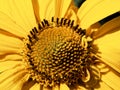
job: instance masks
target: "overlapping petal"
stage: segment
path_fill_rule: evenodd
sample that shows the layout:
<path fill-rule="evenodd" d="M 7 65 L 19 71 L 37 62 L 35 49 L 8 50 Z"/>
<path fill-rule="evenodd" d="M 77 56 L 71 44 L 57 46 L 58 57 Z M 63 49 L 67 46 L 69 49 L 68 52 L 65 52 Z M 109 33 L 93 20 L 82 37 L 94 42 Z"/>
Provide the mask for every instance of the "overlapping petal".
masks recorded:
<path fill-rule="evenodd" d="M 25 73 L 24 68 L 23 66 L 18 66 L 16 67 L 15 67 L 9 70 L 7 70 L 1 73 L 0 76 L 1 80 L 0 78 L 0 89 L 2 90 L 4 87 L 4 90 L 9 90 L 7 89 L 12 90 L 13 88 L 13 86 L 14 88 L 16 84 L 17 86 L 17 82 L 18 84 L 22 77 L 24 77 L 26 75 L 26 71 Z"/>
<path fill-rule="evenodd" d="M 117 17 L 107 22 L 99 28 L 96 32 L 93 37 L 95 39 L 99 38 L 109 33 L 112 33 L 118 30 L 116 29 L 120 27 L 120 16 Z"/>
<path fill-rule="evenodd" d="M 102 53 L 98 54 L 101 56 L 103 62 L 104 62 L 108 65 L 114 69 L 118 72 L 120 73 L 120 38 L 119 40 L 120 36 L 120 28 L 116 29 L 119 31 L 109 34 L 105 35 L 105 36 L 100 38 L 96 40 L 95 41 L 95 45 L 96 43 L 99 48 L 99 51 Z"/>
<path fill-rule="evenodd" d="M 117 73 L 113 70 L 111 70 L 105 74 L 102 75 L 102 78 L 101 78 L 104 83 L 106 83 L 106 85 L 108 85 L 111 89 L 109 90 L 119 90 L 120 86 L 119 84 L 120 80 L 120 73 Z"/>
<path fill-rule="evenodd" d="M 71 2 L 71 0 L 43 0 L 45 1 L 41 0 L 36 0 L 32 2 L 34 3 L 33 4 L 35 11 L 35 12 L 38 18 L 39 16 L 37 15 L 40 15 L 40 18 L 41 20 L 46 19 L 52 19 L 50 18 L 54 16 L 57 17 L 64 17 L 67 10 Z M 38 4 L 39 10 L 37 7 L 36 9 L 35 3 L 38 2 L 39 6 Z"/>
<path fill-rule="evenodd" d="M 21 61 L 0 61 L 0 72 L 5 72 L 3 71 L 9 70 L 15 67 L 19 66 L 23 64 Z M 12 66 L 12 64 L 13 64 L 13 65 Z"/>
<path fill-rule="evenodd" d="M 17 84 L 13 86 L 12 90 L 22 90 L 22 88 L 23 84 L 27 81 L 28 77 L 28 75 L 22 75 L 21 79 L 16 83 Z"/>
<path fill-rule="evenodd" d="M 70 5 L 72 0 L 56 0 L 55 3 L 55 17 L 64 17 Z"/>
<path fill-rule="evenodd" d="M 28 34 L 29 30 L 31 30 L 35 25 L 36 27 L 36 20 L 34 14 L 33 8 L 31 0 L 27 1 L 29 0 L 3 0 L 5 1 L 1 0 L 1 5 L 3 5 L 1 7 L 3 8 L 0 8 L 0 12 L 7 14 L 10 18 L 13 18 L 11 19 L 15 21 L 13 22 L 19 25 L 19 26 L 23 28 L 24 32 L 27 32 Z M 8 19 L 7 17 L 4 21 Z M 5 4 L 6 7 L 3 6 Z M 7 24 L 6 21 L 5 23 Z M 10 25 L 9 23 L 8 25 Z M 7 9 L 4 9 L 5 8 Z M 22 29 L 21 30 L 22 32 Z"/>
<path fill-rule="evenodd" d="M 119 11 L 120 9 L 120 1 L 118 0 L 111 1 L 109 0 L 91 0 L 93 1 L 89 0 L 86 0 L 83 4 L 78 11 L 78 12 L 77 14 L 81 22 L 80 24 L 83 29 L 84 27 L 84 29 L 89 27 L 91 25 L 104 18 L 114 13 Z"/>
<path fill-rule="evenodd" d="M 0 51 L 1 53 L 0 54 L 3 53 L 1 54 L 6 53 L 12 52 L 16 53 L 20 53 L 20 49 L 23 45 L 23 42 L 20 40 L 16 38 L 10 37 L 6 35 L 0 34 Z M 21 46 L 21 47 L 20 48 L 20 46 Z"/>
<path fill-rule="evenodd" d="M 11 33 L 20 37 L 25 37 L 27 33 L 26 34 L 25 29 L 22 29 L 24 28 L 19 25 L 15 23 L 17 22 L 15 21 L 9 17 L 9 16 L 4 13 L 0 11 L 0 34 L 4 31 L 9 32 L 7 33 Z"/>
<path fill-rule="evenodd" d="M 33 0 L 33 4 L 35 11 L 35 12 L 38 18 L 39 17 L 40 17 L 41 20 L 45 19 L 49 19 L 55 15 L 55 0 L 35 0 L 34 2 Z M 36 7 L 39 7 L 37 11 L 36 9 L 38 8 L 35 8 L 35 3 L 38 2 L 38 6 Z M 37 15 L 41 15 L 39 16 Z M 40 14 L 38 14 L 38 13 L 39 13 Z"/>
<path fill-rule="evenodd" d="M 112 90 L 114 89 L 109 86 L 108 85 L 107 83 L 102 81 L 101 83 L 100 81 L 100 86 L 95 90 Z"/>

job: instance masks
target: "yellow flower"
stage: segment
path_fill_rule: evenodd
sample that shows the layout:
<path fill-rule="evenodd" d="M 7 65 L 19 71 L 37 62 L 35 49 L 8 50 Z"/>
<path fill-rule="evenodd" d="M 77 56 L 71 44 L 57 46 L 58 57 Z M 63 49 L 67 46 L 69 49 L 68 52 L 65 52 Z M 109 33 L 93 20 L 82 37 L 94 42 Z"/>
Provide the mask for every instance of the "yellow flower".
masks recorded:
<path fill-rule="evenodd" d="M 0 90 L 62 90 L 93 90 L 91 89 L 100 90 L 119 90 L 120 74 L 120 61 L 119 56 L 120 50 L 119 49 L 120 42 L 119 38 L 120 32 L 120 16 L 117 17 L 109 21 L 102 25 L 97 22 L 104 18 L 117 12 L 119 13 L 120 7 L 120 0 L 109 1 L 111 0 L 86 0 L 79 9 L 75 7 L 72 0 L 0 0 Z"/>

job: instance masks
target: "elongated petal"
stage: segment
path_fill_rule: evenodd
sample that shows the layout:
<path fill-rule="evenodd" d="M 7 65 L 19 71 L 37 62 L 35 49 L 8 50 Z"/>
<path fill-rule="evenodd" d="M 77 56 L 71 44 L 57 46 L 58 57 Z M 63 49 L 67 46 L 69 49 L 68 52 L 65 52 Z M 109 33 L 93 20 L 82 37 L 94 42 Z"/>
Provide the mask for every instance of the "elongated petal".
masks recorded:
<path fill-rule="evenodd" d="M 101 56 L 101 60 L 107 64 L 118 72 L 120 73 L 120 29 L 119 27 L 118 31 L 114 32 L 115 33 L 107 34 L 107 35 L 96 40 L 95 39 L 95 44 L 98 46 L 99 50 L 101 53 L 99 55 Z"/>
<path fill-rule="evenodd" d="M 66 12 L 67 12 L 69 6 L 72 0 L 56 0 L 55 7 L 55 16 L 58 17 L 64 17 Z"/>
<path fill-rule="evenodd" d="M 36 27 L 36 22 L 34 13 L 31 0 L 27 1 L 29 0 L 23 0 L 25 1 L 19 0 L 13 0 L 13 2 L 9 1 L 10 7 L 12 11 L 12 15 L 16 16 L 15 19 L 16 21 L 17 19 L 16 23 L 18 20 L 18 24 L 19 22 L 21 26 L 25 28 L 25 29 L 27 33 L 30 29 L 31 31 L 31 27 L 32 29 L 35 25 Z"/>
<path fill-rule="evenodd" d="M 25 37 L 26 36 L 26 32 L 24 30 L 26 29 L 24 29 L 20 26 L 17 24 L 15 23 L 17 22 L 12 19 L 10 18 L 12 17 L 10 17 L 4 13 L 0 11 L 0 33 L 2 33 L 2 30 L 6 30 L 5 31 L 13 34 L 21 37 Z"/>
<path fill-rule="evenodd" d="M 66 18 L 71 19 L 69 20 L 74 20 L 75 25 L 78 24 L 78 19 L 76 14 L 74 10 L 73 9 L 69 9 L 65 17 Z"/>
<path fill-rule="evenodd" d="M 118 0 L 111 1 L 109 0 L 94 0 L 90 1 L 92 0 L 88 0 L 84 2 L 80 9 L 79 9 L 77 14 L 79 18 L 81 21 L 81 22 L 80 24 L 82 28 L 87 28 L 91 25 L 100 20 L 114 13 L 119 11 L 120 9 L 120 1 Z"/>
<path fill-rule="evenodd" d="M 21 65 L 23 63 L 20 61 L 0 61 L 0 72 L 4 72 L 5 71 L 13 68 Z"/>
<path fill-rule="evenodd" d="M 11 77 L 15 74 L 18 73 L 18 72 L 23 70 L 25 68 L 21 65 L 17 65 L 12 68 L 1 73 L 0 74 L 0 84 L 4 81 Z"/>
<path fill-rule="evenodd" d="M 106 23 L 102 26 L 100 28 L 96 33 L 93 38 L 96 39 L 101 37 L 102 36 L 103 36 L 108 33 L 114 32 L 116 29 L 116 28 L 120 27 L 120 16 L 118 17 L 117 17 L 110 21 Z"/>
<path fill-rule="evenodd" d="M 22 56 L 21 56 L 17 54 L 10 54 L 12 55 L 7 55 L 2 57 L 1 55 L 0 60 L 1 61 L 22 61 Z"/>
<path fill-rule="evenodd" d="M 22 57 L 18 55 L 12 54 L 14 55 L 1 56 L 0 59 L 0 72 L 4 72 L 5 71 L 13 68 L 19 66 L 23 64 L 22 61 Z"/>
<path fill-rule="evenodd" d="M 36 82 L 29 78 L 23 85 L 21 90 L 30 90 L 33 86 L 33 84 L 34 86 Z"/>
<path fill-rule="evenodd" d="M 40 14 L 39 10 L 40 12 L 40 7 L 38 3 L 38 0 L 32 0 L 32 3 L 34 11 L 35 16 L 38 23 L 41 21 L 40 18 Z"/>
<path fill-rule="evenodd" d="M 107 83 L 102 81 L 101 83 L 100 81 L 100 86 L 96 89 L 94 90 L 113 90 Z"/>
<path fill-rule="evenodd" d="M 111 71 L 103 75 L 102 76 L 102 81 L 106 83 L 112 90 L 119 90 L 120 86 L 119 84 L 120 80 L 120 73 L 116 73 L 112 70 L 109 70 Z"/>
<path fill-rule="evenodd" d="M 3 4 L 2 7 L 3 8 L 5 7 L 3 5 L 7 3 L 6 9 L 7 8 L 9 8 L 10 12 L 11 13 L 7 16 L 9 16 L 14 20 L 16 24 L 20 25 L 24 30 L 24 31 L 29 32 L 29 30 L 35 26 L 36 26 L 36 22 L 33 9 L 31 0 L 27 1 L 29 0 L 11 0 L 13 1 L 9 0 L 8 0 L 1 1 L 1 4 Z M 2 9 L 0 9 L 0 11 L 6 14 L 8 14 L 9 11 L 5 10 L 7 11 L 2 11 Z"/>
<path fill-rule="evenodd" d="M 39 12 L 40 18 L 41 20 L 45 19 L 49 19 L 55 15 L 55 0 L 39 0 L 35 1 L 38 2 L 39 6 Z"/>
<path fill-rule="evenodd" d="M 6 71 L 2 73 L 0 73 L 0 89 L 2 90 L 4 87 L 4 90 L 12 90 L 12 89 L 21 78 L 25 75 L 26 75 L 26 71 L 25 73 L 24 68 L 23 66 L 19 66 L 17 67 L 16 67 L 12 69 Z"/>
<path fill-rule="evenodd" d="M 2 12 L 9 16 L 11 15 L 10 13 L 11 9 L 10 11 L 8 0 L 3 0 L 5 1 L 1 0 L 0 1 L 0 12 Z M 1 15 L 0 14 L 0 16 L 1 16 Z"/>
<path fill-rule="evenodd" d="M 22 47 L 23 43 L 18 39 L 11 37 L 1 34 L 0 35 L 0 52 L 2 53 L 6 53 L 4 52 L 9 53 L 11 51 L 12 52 L 16 52 L 16 53 L 20 51 L 19 49 Z"/>
<path fill-rule="evenodd" d="M 41 0 L 38 0 L 39 6 L 39 11 L 40 19 L 43 20 L 44 18 L 48 19 L 52 19 L 50 18 L 54 16 L 57 17 L 64 17 L 67 10 L 71 2 L 71 0 L 43 0 L 45 1 Z M 36 12 L 38 12 L 37 10 Z"/>
<path fill-rule="evenodd" d="M 18 80 L 14 86 L 13 86 L 12 90 L 22 90 L 22 88 L 23 84 L 27 81 L 28 77 L 28 75 L 25 75 L 21 77 L 19 81 Z"/>

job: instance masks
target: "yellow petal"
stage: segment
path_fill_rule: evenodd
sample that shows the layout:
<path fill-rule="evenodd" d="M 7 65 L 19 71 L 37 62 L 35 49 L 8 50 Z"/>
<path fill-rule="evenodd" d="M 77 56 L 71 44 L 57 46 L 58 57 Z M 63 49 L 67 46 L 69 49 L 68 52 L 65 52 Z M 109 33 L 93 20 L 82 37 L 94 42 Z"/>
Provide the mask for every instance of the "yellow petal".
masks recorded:
<path fill-rule="evenodd" d="M 55 14 L 55 0 L 38 0 L 39 8 L 39 12 L 40 18 L 41 20 L 46 19 L 51 19 L 51 16 L 52 18 Z"/>
<path fill-rule="evenodd" d="M 10 14 L 7 16 L 10 16 L 15 22 L 16 23 L 22 27 L 26 32 L 30 32 L 28 31 L 35 26 L 36 26 L 36 22 L 33 9 L 31 0 L 27 1 L 28 0 L 12 0 L 14 1 L 8 0 L 6 0 L 2 2 L 3 6 L 2 4 L 3 9 L 5 7 L 3 5 L 7 3 L 8 3 L 8 4 L 6 8 L 10 8 Z M 6 13 L 9 11 L 3 11 L 2 12 Z"/>
<path fill-rule="evenodd" d="M 11 55 L 7 55 L 2 57 L 1 55 L 0 60 L 1 61 L 22 61 L 22 59 L 23 57 L 17 54 L 13 54 Z"/>
<path fill-rule="evenodd" d="M 26 35 L 25 29 L 24 29 L 16 23 L 17 22 L 12 19 L 10 18 L 12 17 L 10 17 L 4 13 L 0 12 L 0 32 L 1 34 L 3 29 L 4 30 L 8 32 L 21 37 L 25 37 Z"/>
<path fill-rule="evenodd" d="M 73 9 L 69 9 L 65 17 L 66 18 L 71 19 L 69 20 L 74 20 L 75 25 L 78 24 L 78 19 L 76 14 L 74 10 Z"/>
<path fill-rule="evenodd" d="M 82 28 L 87 28 L 91 25 L 100 20 L 114 13 L 119 11 L 120 9 L 120 1 L 118 0 L 111 1 L 109 0 L 94 0 L 90 1 L 92 0 L 88 0 L 84 2 L 80 9 L 79 9 L 77 14 L 79 18 L 81 21 L 81 22 L 80 24 Z"/>
<path fill-rule="evenodd" d="M 65 84 L 60 84 L 60 90 L 70 90 L 69 87 Z"/>
<path fill-rule="evenodd" d="M 23 0 L 13 0 L 13 2 L 10 0 L 8 1 L 10 5 L 9 7 L 10 7 L 12 12 L 11 13 L 13 18 L 14 15 L 14 20 L 16 20 L 16 22 L 20 25 L 25 28 L 25 29 L 27 33 L 30 29 L 31 31 L 31 27 L 32 29 L 35 25 L 36 27 L 36 22 L 34 13 L 32 4 L 31 0 L 27 1 L 28 0 L 21 1 Z"/>
<path fill-rule="evenodd" d="M 32 0 L 32 4 L 33 6 L 34 12 L 37 22 L 38 22 L 42 21 L 40 19 L 40 12 L 39 11 L 40 7 L 38 3 L 38 0 Z"/>
<path fill-rule="evenodd" d="M 28 79 L 23 85 L 21 90 L 30 90 L 31 87 L 32 89 L 33 84 L 34 86 L 36 82 L 31 79 Z M 29 75 L 28 74 L 28 76 L 29 76 Z M 39 88 L 39 90 L 40 90 L 40 89 Z"/>
<path fill-rule="evenodd" d="M 103 25 L 104 26 L 101 26 L 94 36 L 93 38 L 95 39 L 99 38 L 104 35 L 108 33 L 113 32 L 117 29 L 116 28 L 120 27 L 120 16 L 118 17 L 117 17 L 112 20 L 111 20 Z"/>
<path fill-rule="evenodd" d="M 23 71 L 24 70 L 24 66 L 20 65 L 16 66 L 12 68 L 1 73 L 0 74 L 0 84 L 9 78 L 13 77 L 12 76 L 20 71 Z"/>
<path fill-rule="evenodd" d="M 5 11 L 2 13 L 4 13 L 9 16 L 12 15 L 10 13 L 11 9 L 10 11 L 8 0 L 3 0 L 5 1 L 0 0 L 0 12 Z M 1 16 L 1 15 L 0 14 L 0 16 Z"/>
<path fill-rule="evenodd" d="M 21 78 L 25 76 L 23 75 L 26 75 L 26 72 L 24 71 L 22 66 L 18 66 L 20 67 L 17 67 L 13 69 L 11 69 L 0 74 L 0 90 L 2 90 L 4 87 L 4 90 L 12 90 L 12 89 Z"/>
<path fill-rule="evenodd" d="M 13 86 L 12 90 L 23 90 L 22 87 L 24 83 L 28 80 L 28 75 L 23 76 L 18 82 L 15 82 L 17 83 Z"/>
<path fill-rule="evenodd" d="M 118 31 L 114 32 L 115 33 L 108 34 L 103 37 L 100 38 L 94 41 L 96 42 L 93 43 L 97 44 L 98 47 L 100 52 L 102 53 L 98 54 L 101 56 L 101 60 L 114 69 L 118 72 L 120 73 L 120 29 L 119 27 Z"/>
<path fill-rule="evenodd" d="M 13 68 L 21 65 L 22 64 L 24 64 L 20 61 L 0 61 L 0 72 L 5 72 L 3 71 L 9 70 Z"/>
<path fill-rule="evenodd" d="M 16 52 L 16 53 L 20 51 L 19 49 L 23 46 L 23 44 L 19 39 L 11 37 L 1 34 L 0 35 L 0 51 L 1 53 L 10 52 L 8 51 Z"/>
<path fill-rule="evenodd" d="M 64 17 L 66 12 L 67 12 L 69 6 L 72 0 L 56 0 L 55 5 L 55 17 Z"/>
<path fill-rule="evenodd" d="M 30 89 L 31 90 L 42 90 L 40 88 L 40 84 L 38 83 L 34 84 Z"/>
<path fill-rule="evenodd" d="M 106 83 L 102 81 L 101 83 L 100 81 L 100 86 L 94 90 L 114 90 L 108 85 L 106 84 L 108 83 Z"/>
<path fill-rule="evenodd" d="M 110 72 L 105 73 L 107 74 L 102 75 L 102 78 L 101 78 L 103 82 L 104 82 L 110 87 L 112 88 L 109 90 L 113 89 L 111 90 L 119 90 L 120 88 L 120 84 L 119 86 L 120 80 L 120 73 L 116 73 L 112 70 L 110 70 Z M 101 90 L 102 90 L 102 89 L 101 88 Z"/>

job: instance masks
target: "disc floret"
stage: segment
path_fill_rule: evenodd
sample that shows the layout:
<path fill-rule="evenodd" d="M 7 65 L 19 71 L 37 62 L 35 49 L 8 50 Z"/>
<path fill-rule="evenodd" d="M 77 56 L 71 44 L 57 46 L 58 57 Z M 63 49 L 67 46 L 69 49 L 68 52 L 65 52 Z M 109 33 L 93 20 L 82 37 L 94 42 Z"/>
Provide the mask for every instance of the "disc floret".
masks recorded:
<path fill-rule="evenodd" d="M 83 77 L 87 77 L 88 75 L 88 69 L 93 62 L 93 57 L 92 50 L 89 48 L 93 45 L 88 43 L 92 42 L 92 40 L 90 41 L 87 40 L 88 37 L 86 35 L 86 30 L 81 30 L 83 29 L 79 28 L 79 25 L 74 25 L 74 20 L 72 21 L 67 19 L 61 18 L 62 19 L 58 18 L 57 17 L 55 21 L 53 17 L 52 16 L 52 20 L 50 21 L 44 19 L 41 23 L 38 24 L 38 29 L 35 27 L 31 30 L 29 36 L 28 34 L 28 39 L 24 46 L 26 46 L 24 54 L 25 59 L 25 63 L 27 63 L 27 65 L 26 69 L 27 69 L 29 73 L 31 78 L 36 81 L 42 85 L 47 86 L 54 86 L 61 83 L 65 83 L 68 85 L 75 84 L 80 80 L 82 80 L 84 83 Z"/>

